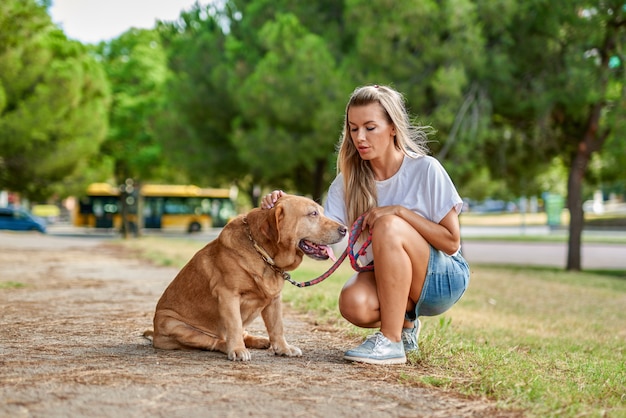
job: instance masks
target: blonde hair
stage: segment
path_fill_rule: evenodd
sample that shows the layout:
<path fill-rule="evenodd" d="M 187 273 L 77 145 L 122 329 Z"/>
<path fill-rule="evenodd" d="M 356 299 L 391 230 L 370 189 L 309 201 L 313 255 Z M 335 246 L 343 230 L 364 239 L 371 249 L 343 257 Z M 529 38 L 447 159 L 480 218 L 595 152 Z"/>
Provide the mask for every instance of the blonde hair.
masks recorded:
<path fill-rule="evenodd" d="M 344 191 L 344 196 L 348 220 L 348 226 L 352 224 L 359 216 L 377 205 L 377 195 L 374 175 L 369 162 L 361 158 L 350 136 L 350 127 L 348 123 L 348 112 L 351 107 L 365 106 L 374 103 L 380 104 L 387 118 L 387 121 L 395 127 L 396 134 L 394 140 L 395 147 L 411 158 L 428 154 L 427 137 L 430 127 L 417 126 L 412 124 L 402 94 L 389 86 L 371 85 L 356 88 L 352 94 L 346 107 L 344 125 L 338 151 L 337 172 L 343 173 Z"/>

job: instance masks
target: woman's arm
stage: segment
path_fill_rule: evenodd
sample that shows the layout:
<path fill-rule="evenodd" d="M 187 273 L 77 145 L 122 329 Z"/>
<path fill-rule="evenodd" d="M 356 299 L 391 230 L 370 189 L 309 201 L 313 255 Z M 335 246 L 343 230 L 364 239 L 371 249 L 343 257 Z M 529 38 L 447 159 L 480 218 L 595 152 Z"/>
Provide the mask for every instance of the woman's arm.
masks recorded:
<path fill-rule="evenodd" d="M 376 220 L 381 217 L 387 215 L 395 215 L 400 217 L 412 226 L 416 231 L 422 235 L 427 242 L 435 248 L 449 254 L 454 254 L 460 247 L 460 229 L 457 211 L 453 207 L 439 224 L 433 222 L 417 214 L 402 206 L 396 205 L 373 208 L 368 212 L 363 222 L 364 226 L 368 224 L 370 228 L 374 228 Z"/>

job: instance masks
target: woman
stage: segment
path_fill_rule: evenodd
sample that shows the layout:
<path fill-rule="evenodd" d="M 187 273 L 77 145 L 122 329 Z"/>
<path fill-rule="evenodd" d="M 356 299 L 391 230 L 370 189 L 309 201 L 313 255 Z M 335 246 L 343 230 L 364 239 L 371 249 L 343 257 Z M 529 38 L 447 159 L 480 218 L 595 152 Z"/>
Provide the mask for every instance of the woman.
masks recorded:
<path fill-rule="evenodd" d="M 372 232 L 372 240 L 364 262 L 374 262 L 374 271 L 358 272 L 346 282 L 339 297 L 339 308 L 342 316 L 356 326 L 381 329 L 357 347 L 346 352 L 343 358 L 352 361 L 376 364 L 402 364 L 406 362 L 406 353 L 418 349 L 417 341 L 420 325 L 418 316 L 434 316 L 446 311 L 460 299 L 469 282 L 469 267 L 460 252 L 460 230 L 458 217 L 463 203 L 447 173 L 437 160 L 427 155 L 425 128 L 412 125 L 402 95 L 390 87 L 374 85 L 356 88 L 346 107 L 345 122 L 338 155 L 338 174 L 330 187 L 325 205 L 325 215 L 349 226 L 364 212 L 363 228 Z M 270 208 L 284 192 L 276 190 L 262 198 L 262 208 Z"/>

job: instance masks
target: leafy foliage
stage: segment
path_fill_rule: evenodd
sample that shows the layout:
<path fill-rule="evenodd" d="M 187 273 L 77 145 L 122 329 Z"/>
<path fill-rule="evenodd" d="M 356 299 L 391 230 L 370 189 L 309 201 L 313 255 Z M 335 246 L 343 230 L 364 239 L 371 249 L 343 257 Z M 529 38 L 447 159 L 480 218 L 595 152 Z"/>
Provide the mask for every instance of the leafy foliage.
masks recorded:
<path fill-rule="evenodd" d="M 300 188 L 306 192 L 317 191 L 316 197 L 321 197 L 321 183 L 314 189 L 314 182 L 304 180 L 308 178 L 321 181 L 323 177 L 314 175 L 320 165 L 322 172 L 336 140 L 336 131 L 341 122 L 341 110 L 338 106 L 336 72 L 334 60 L 322 38 L 307 31 L 293 14 L 278 15 L 275 22 L 267 23 L 260 32 L 260 38 L 267 52 L 235 91 L 235 96 L 241 113 L 235 122 L 235 129 L 231 138 L 237 149 L 241 159 L 247 162 L 251 170 L 266 182 Z M 297 180 L 297 184 L 287 184 L 280 179 L 284 177 L 291 177 Z M 288 173 L 308 173 L 308 176 L 289 176 Z M 337 124 L 328 123 L 328 116 Z"/>
<path fill-rule="evenodd" d="M 232 71 L 226 64 L 226 37 L 219 22 L 226 17 L 211 6 L 196 6 L 182 13 L 178 21 L 160 24 L 158 28 L 166 50 L 170 73 L 166 85 L 159 120 L 157 136 L 173 164 L 191 180 L 202 184 L 219 185 L 232 183 L 246 172 L 245 163 L 238 159 L 236 150 L 229 141 L 232 120 L 238 112 L 227 89 L 233 77 Z"/>
<path fill-rule="evenodd" d="M 109 43 L 101 43 L 95 50 L 104 67 L 112 87 L 112 104 L 109 115 L 110 127 L 106 140 L 102 146 L 102 152 L 115 160 L 114 175 L 118 183 L 122 183 L 126 178 L 144 179 L 157 179 L 163 175 L 164 161 L 161 144 L 155 140 L 156 123 L 164 92 L 164 87 L 167 77 L 166 57 L 158 33 L 152 30 L 131 29 Z"/>
<path fill-rule="evenodd" d="M 53 192 L 55 184 L 63 182 L 86 168 L 89 157 L 97 153 L 106 132 L 108 121 L 106 113 L 109 105 L 109 93 L 107 80 L 103 71 L 84 46 L 75 41 L 69 41 L 63 33 L 52 24 L 44 8 L 34 1 L 5 0 L 0 7 L 0 189 L 16 190 L 33 199 L 44 198 Z"/>
<path fill-rule="evenodd" d="M 507 5 L 499 14 L 503 25 L 485 26 L 489 47 L 494 50 L 492 66 L 505 62 L 497 68 L 502 71 L 488 74 L 484 81 L 488 87 L 494 108 L 494 126 L 485 149 L 492 172 L 500 175 L 519 192 L 539 192 L 534 186 L 541 172 L 545 172 L 547 163 L 557 158 L 569 167 L 567 205 L 571 213 L 568 269 L 580 270 L 580 240 L 583 222 L 583 179 L 593 155 L 600 151 L 609 136 L 624 147 L 624 116 L 624 65 L 610 68 L 610 59 L 619 57 L 626 39 L 626 10 L 622 1 L 566 1 L 548 2 L 537 0 Z M 487 16 L 494 16 L 494 3 L 485 0 L 477 2 Z"/>
<path fill-rule="evenodd" d="M 347 97 L 358 84 L 391 84 L 404 93 L 409 107 L 420 123 L 436 129 L 430 148 L 448 170 L 464 196 L 479 198 L 489 194 L 516 196 L 538 194 L 564 175 L 560 164 L 567 166 L 569 205 L 577 223 L 581 220 L 582 178 L 593 184 L 623 184 L 624 110 L 624 8 L 622 0 L 491 1 L 487 0 L 343 0 L 339 1 L 223 0 L 185 10 L 175 22 L 159 22 L 154 30 L 131 30 L 115 40 L 97 46 L 91 55 L 84 46 L 66 40 L 45 14 L 46 2 L 8 0 L 0 5 L 0 145 L 0 177 L 3 187 L 46 196 L 56 184 L 112 170 L 119 181 L 127 177 L 151 180 L 188 181 L 215 186 L 233 183 L 249 190 L 252 203 L 262 188 L 283 188 L 320 199 L 335 173 L 335 152 Z M 111 86 L 110 112 L 107 79 Z"/>

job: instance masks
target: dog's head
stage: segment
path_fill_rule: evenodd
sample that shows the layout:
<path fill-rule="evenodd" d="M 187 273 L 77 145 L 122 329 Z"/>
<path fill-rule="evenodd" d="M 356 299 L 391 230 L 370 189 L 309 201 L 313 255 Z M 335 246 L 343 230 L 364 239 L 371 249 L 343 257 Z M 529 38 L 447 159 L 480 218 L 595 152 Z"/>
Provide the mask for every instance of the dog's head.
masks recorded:
<path fill-rule="evenodd" d="M 304 197 L 292 195 L 283 195 L 271 210 L 260 209 L 261 213 L 265 213 L 267 220 L 258 226 L 266 240 L 263 245 L 273 259 L 277 266 L 287 271 L 295 269 L 301 263 L 303 255 L 320 260 L 325 260 L 332 256 L 332 251 L 329 246 L 342 240 L 347 235 L 347 227 L 324 216 L 322 207 L 312 200 Z"/>

